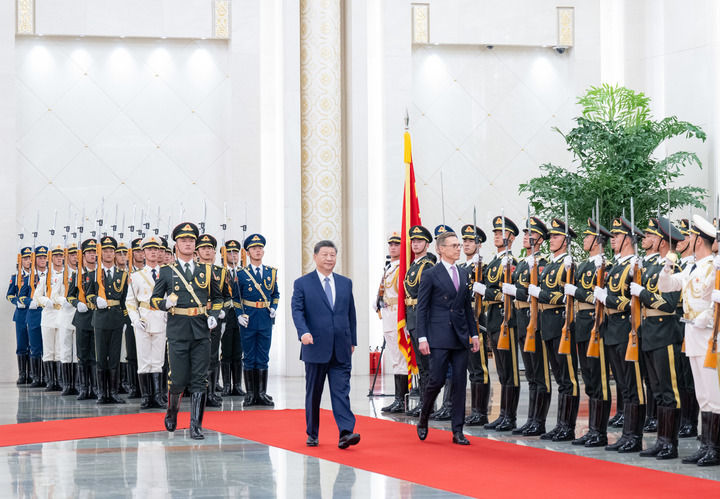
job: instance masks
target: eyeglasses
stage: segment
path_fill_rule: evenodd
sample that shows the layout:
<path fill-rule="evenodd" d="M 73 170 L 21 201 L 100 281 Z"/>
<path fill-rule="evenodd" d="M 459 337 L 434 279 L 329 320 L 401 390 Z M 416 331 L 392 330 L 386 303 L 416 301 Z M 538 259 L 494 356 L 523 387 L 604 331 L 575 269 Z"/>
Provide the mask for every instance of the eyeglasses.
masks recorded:
<path fill-rule="evenodd" d="M 446 247 L 448 247 L 454 249 L 459 249 L 461 246 L 461 244 L 457 243 L 453 244 L 445 244 L 441 246 Z"/>

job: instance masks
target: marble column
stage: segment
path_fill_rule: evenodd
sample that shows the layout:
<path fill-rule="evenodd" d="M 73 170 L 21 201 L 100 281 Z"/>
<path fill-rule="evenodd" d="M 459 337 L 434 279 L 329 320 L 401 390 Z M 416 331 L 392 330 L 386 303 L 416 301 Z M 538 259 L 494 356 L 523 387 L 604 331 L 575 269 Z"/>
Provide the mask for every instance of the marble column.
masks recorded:
<path fill-rule="evenodd" d="M 307 272 L 314 267 L 312 257 L 314 244 L 320 240 L 327 239 L 334 241 L 339 250 L 337 270 L 342 270 L 343 248 L 343 173 L 342 78 L 342 15 L 341 0 L 300 0 L 301 132 L 302 234 L 303 271 Z"/>

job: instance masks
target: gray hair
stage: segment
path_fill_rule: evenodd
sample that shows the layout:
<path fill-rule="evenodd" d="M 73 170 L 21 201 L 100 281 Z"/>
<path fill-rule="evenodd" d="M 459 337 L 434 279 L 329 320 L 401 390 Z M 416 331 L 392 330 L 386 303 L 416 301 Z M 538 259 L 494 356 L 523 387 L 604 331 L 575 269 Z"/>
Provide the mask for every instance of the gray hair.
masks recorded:
<path fill-rule="evenodd" d="M 314 249 L 314 254 L 317 255 L 321 249 L 326 247 L 334 249 L 337 254 L 337 249 L 335 245 L 332 241 L 328 240 L 322 240 L 315 244 Z"/>

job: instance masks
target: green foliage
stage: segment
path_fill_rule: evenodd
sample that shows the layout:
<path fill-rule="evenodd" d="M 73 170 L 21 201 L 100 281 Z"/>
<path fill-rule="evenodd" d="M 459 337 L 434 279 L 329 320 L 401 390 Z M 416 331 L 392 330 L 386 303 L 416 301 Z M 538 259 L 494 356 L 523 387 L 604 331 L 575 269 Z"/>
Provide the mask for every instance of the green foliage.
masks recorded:
<path fill-rule="evenodd" d="M 695 153 L 681 151 L 673 153 L 662 159 L 654 158 L 653 153 L 663 141 L 675 137 L 705 140 L 707 135 L 701 128 L 688 122 L 680 121 L 674 116 L 655 121 L 650 118 L 650 99 L 643 94 L 622 87 L 605 85 L 592 87 L 577 101 L 583 108 L 582 115 L 576 119 L 577 126 L 566 134 L 555 128 L 563 136 L 574 159 L 574 169 L 569 169 L 549 163 L 540 165 L 541 175 L 519 186 L 519 192 L 528 194 L 534 210 L 545 219 L 563 215 L 566 201 L 571 226 L 580 232 L 585 226 L 599 198 L 601 222 L 608 229 L 613 218 L 625 213 L 630 218 L 630 198 L 634 200 L 636 226 L 643 229 L 649 218 L 655 216 L 658 209 L 664 214 L 685 206 L 704 208 L 703 200 L 707 195 L 705 188 L 692 186 L 669 186 L 682 176 L 683 169 L 693 166 L 702 167 L 700 160 Z"/>

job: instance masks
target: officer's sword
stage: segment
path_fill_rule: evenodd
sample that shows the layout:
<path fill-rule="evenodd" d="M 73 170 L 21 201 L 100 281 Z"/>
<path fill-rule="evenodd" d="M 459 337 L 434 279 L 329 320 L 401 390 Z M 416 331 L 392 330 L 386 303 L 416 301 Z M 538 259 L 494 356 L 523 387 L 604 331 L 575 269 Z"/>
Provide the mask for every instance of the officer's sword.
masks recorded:
<path fill-rule="evenodd" d="M 136 205 L 134 202 L 132 212 L 132 218 L 131 225 L 128 226 L 130 236 L 132 237 L 132 236 L 135 231 L 136 211 Z"/>
<path fill-rule="evenodd" d="M 57 217 L 58 211 L 56 210 L 58 209 L 54 210 L 54 218 L 52 227 L 49 230 L 50 236 L 50 241 L 49 248 L 51 252 L 52 250 L 54 237 L 56 230 L 57 221 Z"/>
<path fill-rule="evenodd" d="M 114 222 L 111 226 L 112 230 L 113 238 L 115 238 L 116 233 L 118 225 L 118 203 L 116 203 L 115 210 L 115 215 Z"/>
<path fill-rule="evenodd" d="M 205 233 L 206 224 L 207 212 L 207 207 L 206 200 L 203 200 L 203 215 L 202 220 L 199 225 L 200 225 L 200 233 L 203 234 Z"/>

